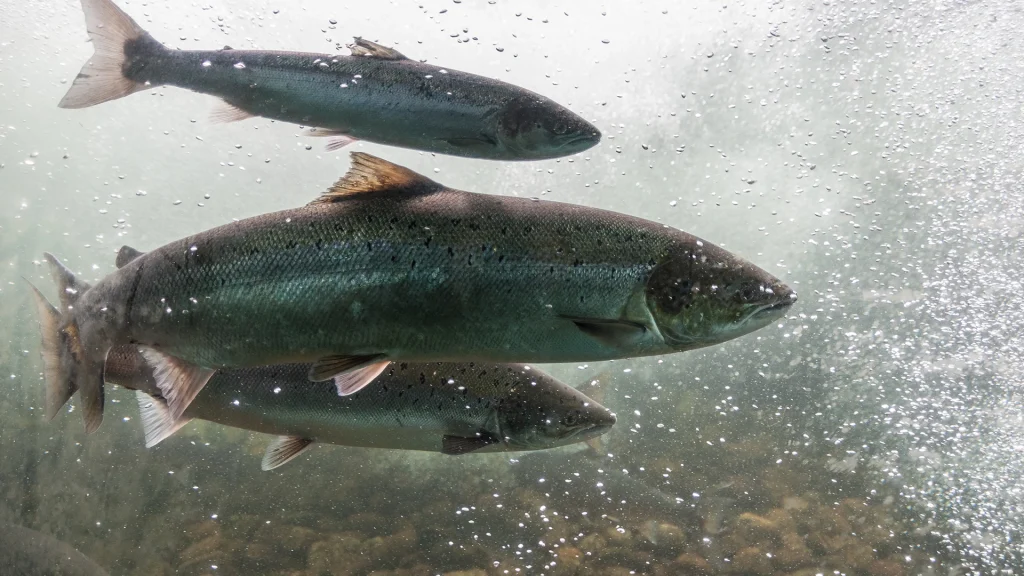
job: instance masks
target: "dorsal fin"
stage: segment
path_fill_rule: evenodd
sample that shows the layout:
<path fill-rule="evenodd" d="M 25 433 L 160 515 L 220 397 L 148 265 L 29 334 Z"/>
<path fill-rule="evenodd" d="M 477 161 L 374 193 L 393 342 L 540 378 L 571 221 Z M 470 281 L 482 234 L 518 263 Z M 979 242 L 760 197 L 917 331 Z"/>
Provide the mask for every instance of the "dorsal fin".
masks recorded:
<path fill-rule="evenodd" d="M 352 152 L 351 157 L 351 165 L 347 173 L 311 204 L 330 203 L 354 194 L 389 191 L 404 191 L 412 193 L 428 193 L 440 190 L 443 186 L 411 170 L 363 152 Z"/>
<path fill-rule="evenodd" d="M 353 56 L 361 56 L 377 58 L 389 60 L 404 60 L 409 58 L 396 50 L 359 37 L 355 37 L 355 42 L 348 45 Z"/>
<path fill-rule="evenodd" d="M 124 244 L 119 250 L 116 257 L 115 262 L 116 267 L 120 269 L 137 258 L 145 254 L 145 253 Z"/>

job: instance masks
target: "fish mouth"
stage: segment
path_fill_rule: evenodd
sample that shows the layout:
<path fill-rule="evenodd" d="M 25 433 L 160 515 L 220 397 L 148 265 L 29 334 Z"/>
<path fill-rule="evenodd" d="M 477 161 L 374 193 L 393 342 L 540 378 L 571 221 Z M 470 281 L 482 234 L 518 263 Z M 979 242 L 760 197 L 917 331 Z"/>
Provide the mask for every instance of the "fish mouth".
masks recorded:
<path fill-rule="evenodd" d="M 797 296 L 796 292 L 785 286 L 776 289 L 776 293 L 781 295 L 777 300 L 761 307 L 755 312 L 753 316 L 760 318 L 768 316 L 775 317 L 783 315 L 797 300 Z"/>
<path fill-rule="evenodd" d="M 581 442 L 603 435 L 612 429 L 616 421 L 614 414 L 608 413 L 607 418 L 599 422 L 593 424 L 588 427 L 578 429 L 564 439 L 574 442 Z"/>
<path fill-rule="evenodd" d="M 601 139 L 601 133 L 595 130 L 593 133 L 574 136 L 563 143 L 559 148 L 575 148 L 584 149 L 589 148 L 597 144 Z"/>

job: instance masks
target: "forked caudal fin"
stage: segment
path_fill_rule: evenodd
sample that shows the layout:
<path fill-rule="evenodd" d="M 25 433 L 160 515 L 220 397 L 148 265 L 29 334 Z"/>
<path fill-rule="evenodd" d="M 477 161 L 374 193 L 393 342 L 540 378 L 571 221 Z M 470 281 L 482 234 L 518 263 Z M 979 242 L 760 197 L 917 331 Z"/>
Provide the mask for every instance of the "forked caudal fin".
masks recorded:
<path fill-rule="evenodd" d="M 147 84 L 130 79 L 125 74 L 125 70 L 139 58 L 166 50 L 163 46 L 136 24 L 134 20 L 109 0 L 82 0 L 88 35 L 94 46 L 95 53 L 83 67 L 70 88 L 59 104 L 60 108 L 85 108 L 107 101 L 117 99 L 147 88 Z"/>
<path fill-rule="evenodd" d="M 42 357 L 44 364 L 44 374 L 46 383 L 45 406 L 45 415 L 48 420 L 52 420 L 60 410 L 74 394 L 75 386 L 69 370 L 65 370 L 64 363 L 67 359 L 66 355 L 62 354 L 64 340 L 60 331 L 60 313 L 46 299 L 35 286 L 29 283 L 29 287 L 35 303 L 40 323 L 42 342 Z"/>
<path fill-rule="evenodd" d="M 46 384 L 46 417 L 51 420 L 76 391 L 80 391 L 83 416 L 86 432 L 91 433 L 98 428 L 102 420 L 104 398 L 102 358 L 98 363 L 92 351 L 84 345 L 74 308 L 81 295 L 90 288 L 87 284 L 80 281 L 51 254 L 44 254 L 58 288 L 59 297 L 63 310 L 56 310 L 34 286 L 30 286 L 39 317 L 42 335 L 42 356 L 44 361 Z"/>

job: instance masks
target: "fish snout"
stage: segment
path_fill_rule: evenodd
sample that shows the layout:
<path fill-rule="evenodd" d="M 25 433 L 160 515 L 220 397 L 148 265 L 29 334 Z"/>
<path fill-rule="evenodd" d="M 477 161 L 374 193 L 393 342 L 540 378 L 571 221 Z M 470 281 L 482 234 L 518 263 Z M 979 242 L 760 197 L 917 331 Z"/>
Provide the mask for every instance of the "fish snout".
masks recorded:
<path fill-rule="evenodd" d="M 797 302 L 798 297 L 796 291 L 787 285 L 780 281 L 776 281 L 771 287 L 771 291 L 773 295 L 773 300 L 769 305 L 769 309 L 776 310 L 785 310 Z"/>
<path fill-rule="evenodd" d="M 764 297 L 753 316 L 762 322 L 771 322 L 785 315 L 788 310 L 797 300 L 797 293 L 789 286 L 778 280 L 774 280 L 764 292 Z"/>
<path fill-rule="evenodd" d="M 594 410 L 590 415 L 588 420 L 589 426 L 578 433 L 579 440 L 581 441 L 597 437 L 602 435 L 609 431 L 615 424 L 617 420 L 615 414 L 602 406 L 599 410 Z"/>

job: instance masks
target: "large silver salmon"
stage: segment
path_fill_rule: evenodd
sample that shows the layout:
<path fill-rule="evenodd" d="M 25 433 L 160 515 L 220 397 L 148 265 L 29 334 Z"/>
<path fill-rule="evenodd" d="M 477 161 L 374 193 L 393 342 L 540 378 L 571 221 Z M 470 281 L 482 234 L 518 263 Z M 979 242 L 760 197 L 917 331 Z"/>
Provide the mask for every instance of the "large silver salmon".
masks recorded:
<path fill-rule="evenodd" d="M 413 172 L 364 153 L 354 153 L 351 171 L 311 205 L 245 219 L 176 241 L 135 258 L 90 289 L 48 254 L 59 288 L 62 308 L 59 314 L 35 291 L 42 320 L 47 377 L 57 391 L 47 409 L 51 416 L 76 389 L 81 391 L 87 430 L 96 429 L 102 414 L 102 366 L 107 353 L 114 345 L 133 344 L 142 346 L 174 415 L 178 417 L 216 369 L 312 361 L 311 381 L 334 379 L 341 393 L 351 393 L 366 385 L 392 361 L 562 362 L 591 361 L 667 353 L 712 345 L 761 328 L 781 316 L 797 297 L 791 289 L 762 269 L 708 242 L 660 223 L 589 207 L 452 190 Z"/>
<path fill-rule="evenodd" d="M 359 139 L 378 143 L 458 156 L 504 160 L 529 160 L 561 157 L 579 152 L 597 144 L 602 136 L 594 126 L 564 107 L 534 92 L 501 81 L 411 60 L 395 50 L 357 37 L 351 56 L 289 52 L 222 49 L 213 51 L 172 50 L 159 43 L 109 0 L 82 0 L 89 35 L 96 50 L 59 105 L 65 108 L 87 107 L 161 85 L 172 85 L 221 98 L 226 105 L 214 117 L 227 122 L 257 116 L 315 127 L 311 134 L 331 136 L 330 150 Z"/>
<path fill-rule="evenodd" d="M 268 450 L 262 464 L 265 471 L 280 466 L 316 442 L 350 446 L 430 451 L 454 454 L 477 452 L 541 450 L 585 441 L 609 431 L 616 417 L 600 404 L 538 369 L 521 365 L 477 363 L 393 363 L 376 380 L 373 387 L 353 396 L 338 396 L 331 382 L 310 383 L 307 378 L 309 365 L 295 364 L 218 371 L 179 419 L 173 419 L 157 386 L 152 369 L 133 346 L 112 349 L 105 364 L 105 381 L 138 391 L 147 447 L 157 444 L 193 418 L 278 436 Z"/>

